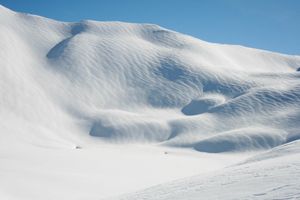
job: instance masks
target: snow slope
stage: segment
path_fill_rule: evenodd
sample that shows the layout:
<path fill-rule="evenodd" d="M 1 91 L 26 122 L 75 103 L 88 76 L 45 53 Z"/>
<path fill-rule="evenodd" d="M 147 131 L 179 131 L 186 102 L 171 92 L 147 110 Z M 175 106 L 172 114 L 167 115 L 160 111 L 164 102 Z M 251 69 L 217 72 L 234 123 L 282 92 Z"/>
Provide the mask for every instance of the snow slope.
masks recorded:
<path fill-rule="evenodd" d="M 296 178 L 300 176 L 299 147 L 299 141 L 297 141 L 284 148 L 296 150 L 292 155 L 282 155 L 279 157 L 270 156 L 275 152 L 271 151 L 265 154 L 263 160 L 244 163 L 241 165 L 232 166 L 223 170 L 208 174 L 205 176 L 196 176 L 161 185 L 128 195 L 124 195 L 113 199 L 124 200 L 132 200 L 141 199 L 146 200 L 150 199 L 161 200 L 176 200 L 187 199 L 191 200 L 206 199 L 208 200 L 213 199 L 275 199 L 300 199 L 300 187 L 299 180 Z"/>
<path fill-rule="evenodd" d="M 300 56 L 291 56 L 239 46 L 210 43 L 151 24 L 135 24 L 119 22 L 110 22 L 82 21 L 73 23 L 61 22 L 37 16 L 14 12 L 4 7 L 0 6 L 0 160 L 0 198 L 11 199 L 77 199 L 100 198 L 130 192 L 164 182 L 216 170 L 223 172 L 224 167 L 241 162 L 255 154 L 263 160 L 265 151 L 274 147 L 280 148 L 272 154 L 278 155 L 286 150 L 279 147 L 292 143 L 297 150 L 299 143 L 295 142 L 300 138 L 300 84 L 299 80 Z M 294 153 L 289 153 L 285 159 L 297 164 Z M 259 164 L 241 164 L 249 166 L 251 170 L 262 169 Z M 287 173 L 298 173 L 298 164 Z M 253 178 L 253 192 L 258 188 L 254 184 L 261 181 Z M 271 167 L 276 164 L 267 160 L 258 162 L 266 162 Z M 194 178 L 201 185 L 204 179 Z M 275 167 L 272 173 L 282 173 Z M 236 174 L 236 180 L 244 177 L 240 174 Z M 231 174 L 231 168 L 223 173 Z M 150 199 L 158 199 L 155 197 L 147 194 Z M 168 186 L 166 191 L 173 191 Z M 299 153 L 292 148 L 291 152 Z M 175 168 L 181 164 L 180 170 Z"/>

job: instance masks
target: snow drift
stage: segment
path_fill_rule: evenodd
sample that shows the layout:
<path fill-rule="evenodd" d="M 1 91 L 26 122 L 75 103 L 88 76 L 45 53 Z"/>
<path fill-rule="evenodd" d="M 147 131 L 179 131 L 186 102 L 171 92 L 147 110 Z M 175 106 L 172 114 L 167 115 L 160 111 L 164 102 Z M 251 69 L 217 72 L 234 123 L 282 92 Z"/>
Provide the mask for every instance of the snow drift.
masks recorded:
<path fill-rule="evenodd" d="M 210 43 L 151 24 L 137 24 L 118 22 L 99 22 L 87 20 L 73 23 L 60 22 L 37 16 L 13 12 L 0 6 L 0 129 L 0 145 L 9 148 L 31 145 L 50 148 L 67 148 L 96 146 L 100 144 L 119 144 L 117 145 L 148 143 L 163 146 L 189 148 L 202 152 L 214 153 L 255 151 L 268 149 L 300 139 L 300 72 L 300 56 L 291 56 L 239 46 Z"/>
<path fill-rule="evenodd" d="M 245 130 L 236 143 L 256 142 L 251 130 L 263 126 L 266 130 L 271 129 L 282 133 L 278 135 L 271 131 L 259 136 L 264 142 L 252 146 L 254 150 L 257 146 L 267 148 L 284 143 L 289 133 L 299 128 L 297 121 L 299 117 L 300 85 L 298 69 L 300 65 L 300 57 L 284 55 L 237 46 L 212 44 L 150 24 L 134 24 L 115 22 L 84 21 L 76 23 L 63 23 L 31 15 L 15 13 L 1 6 L 1 98 L 2 121 L 7 120 L 7 112 L 11 115 L 11 124 L 15 123 L 16 118 L 24 123 L 24 127 L 17 126 L 25 132 L 27 128 L 32 137 L 39 138 L 43 132 L 48 132 L 58 138 L 68 140 L 79 136 L 84 137 L 95 136 L 111 142 L 161 142 L 165 145 L 194 145 L 183 142 L 194 143 L 195 149 L 200 150 L 199 145 L 210 141 L 209 137 L 213 137 L 218 146 L 227 145 L 226 137 L 236 137 L 222 134 L 225 130 L 234 133 L 241 129 Z M 243 150 L 243 145 L 237 149 L 231 144 L 229 150 Z M 15 128 L 6 127 L 10 133 Z M 30 128 L 27 124 L 34 124 Z M 9 122 L 1 125 L 7 126 Z M 293 110 L 286 114 L 287 110 Z"/>

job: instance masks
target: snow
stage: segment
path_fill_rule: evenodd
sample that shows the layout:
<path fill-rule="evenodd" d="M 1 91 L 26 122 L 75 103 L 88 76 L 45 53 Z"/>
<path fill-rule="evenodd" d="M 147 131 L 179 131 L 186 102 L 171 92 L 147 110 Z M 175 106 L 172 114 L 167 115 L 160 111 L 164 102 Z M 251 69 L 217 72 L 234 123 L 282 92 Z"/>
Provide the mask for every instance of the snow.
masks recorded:
<path fill-rule="evenodd" d="M 299 163 L 296 159 L 299 153 L 300 85 L 299 80 L 300 56 L 293 56 L 239 46 L 210 43 L 151 24 L 138 24 L 119 22 L 100 22 L 87 20 L 73 23 L 56 21 L 33 15 L 14 12 L 0 5 L 0 199 L 99 199 L 103 198 L 130 199 L 197 199 L 201 196 L 210 199 L 222 198 L 227 199 L 299 198 L 299 181 L 295 178 L 299 173 Z"/>
<path fill-rule="evenodd" d="M 253 162 L 240 165 L 236 165 L 213 173 L 209 173 L 205 176 L 195 176 L 165 184 L 160 185 L 128 195 L 123 195 L 117 198 L 111 198 L 109 199 L 128 200 L 143 199 L 168 200 L 187 199 L 191 200 L 202 199 L 246 199 L 300 199 L 299 189 L 300 190 L 299 180 L 297 178 L 300 174 L 299 150 L 297 151 L 298 155 L 294 154 L 282 157 L 264 159 L 258 162 Z M 295 145 L 299 146 L 299 142 L 294 144 Z"/>

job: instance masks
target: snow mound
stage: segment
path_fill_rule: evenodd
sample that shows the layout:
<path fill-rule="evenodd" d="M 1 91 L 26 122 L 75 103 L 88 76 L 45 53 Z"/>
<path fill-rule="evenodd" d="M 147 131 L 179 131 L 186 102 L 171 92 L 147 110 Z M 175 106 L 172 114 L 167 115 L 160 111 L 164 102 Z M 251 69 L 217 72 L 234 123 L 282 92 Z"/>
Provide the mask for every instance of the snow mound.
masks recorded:
<path fill-rule="evenodd" d="M 221 95 L 208 95 L 196 100 L 192 100 L 190 103 L 183 107 L 181 111 L 186 115 L 196 115 L 201 114 L 207 112 L 212 108 L 218 105 L 225 103 L 226 99 Z"/>
<path fill-rule="evenodd" d="M 294 110 L 291 118 L 282 117 L 286 110 L 292 110 L 300 103 L 299 74 L 294 72 L 300 67 L 300 57 L 280 54 L 238 46 L 222 45 L 209 43 L 151 24 L 134 24 L 118 22 L 98 22 L 89 20 L 73 23 L 59 22 L 36 16 L 18 13 L 2 8 L 1 13 L 1 86 L 1 119 L 8 121 L 3 125 L 11 132 L 19 132 L 13 128 L 6 127 L 18 121 L 24 121 L 19 125 L 26 138 L 28 133 L 39 144 L 41 134 L 67 142 L 77 140 L 90 140 L 92 135 L 105 142 L 144 143 L 163 142 L 164 145 L 191 146 L 198 150 L 209 152 L 239 151 L 274 147 L 283 143 L 282 139 L 293 130 L 299 128 L 297 121 L 299 114 L 299 109 Z M 279 136 L 276 132 L 237 133 L 237 129 L 255 129 L 262 126 L 284 131 Z M 12 113 L 8 120 L 6 112 Z M 225 136 L 223 131 L 231 133 Z M 32 124 L 31 129 L 25 124 Z"/>
<path fill-rule="evenodd" d="M 281 132 L 277 130 L 268 130 L 268 128 L 261 128 L 259 129 L 257 128 L 253 130 L 251 129 L 240 130 L 236 130 L 225 133 L 219 134 L 203 140 L 195 144 L 195 149 L 199 151 L 212 153 L 216 153 L 236 151 L 245 151 L 253 149 L 265 149 L 274 147 L 285 143 L 285 138 Z"/>
<path fill-rule="evenodd" d="M 297 199 L 299 194 L 295 177 L 300 172 L 298 159 L 300 132 L 300 72 L 300 56 L 285 55 L 241 46 L 210 43 L 151 24 L 139 24 L 119 22 L 100 22 L 88 20 L 77 22 L 60 22 L 33 15 L 14 12 L 0 5 L 0 199 L 81 199 L 98 199 L 108 195 L 128 192 L 175 179 L 224 168 L 235 163 L 240 165 L 228 168 L 216 175 L 210 175 L 207 179 L 199 176 L 156 187 L 127 196 L 122 199 L 198 199 L 202 195 L 207 199 L 232 199 L 232 193 L 236 199 L 250 199 L 266 195 L 268 200 L 284 196 L 283 188 Z M 261 169 L 261 177 L 257 176 L 257 169 Z M 279 185 L 278 180 L 283 180 L 286 185 Z M 266 183 L 260 188 L 262 179 Z M 50 187 L 57 192 L 49 192 Z"/>

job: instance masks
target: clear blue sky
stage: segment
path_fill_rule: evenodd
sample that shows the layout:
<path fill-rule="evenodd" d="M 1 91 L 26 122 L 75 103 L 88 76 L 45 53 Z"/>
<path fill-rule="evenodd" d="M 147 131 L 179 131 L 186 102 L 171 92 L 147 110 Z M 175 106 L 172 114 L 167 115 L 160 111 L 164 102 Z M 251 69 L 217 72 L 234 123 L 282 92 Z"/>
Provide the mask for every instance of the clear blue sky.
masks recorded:
<path fill-rule="evenodd" d="M 120 21 L 146 23 L 154 23 L 173 30 L 191 35 L 204 40 L 213 42 L 233 44 L 237 44 L 291 54 L 295 54 L 300 55 L 300 0 L 39 0 L 0 0 L 1 4 L 13 10 L 18 11 L 31 13 L 63 21 L 79 21 L 82 19 L 90 19 L 102 21 Z"/>

